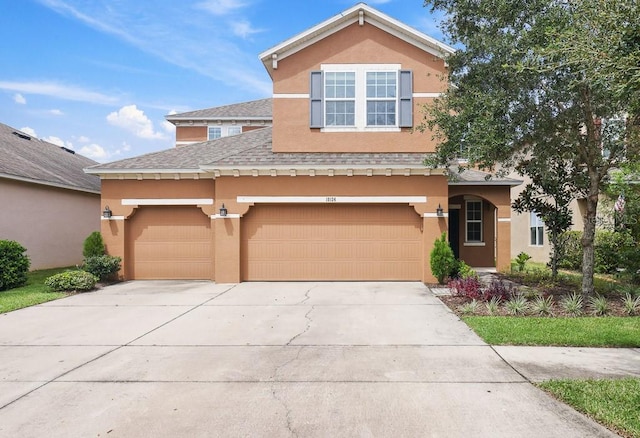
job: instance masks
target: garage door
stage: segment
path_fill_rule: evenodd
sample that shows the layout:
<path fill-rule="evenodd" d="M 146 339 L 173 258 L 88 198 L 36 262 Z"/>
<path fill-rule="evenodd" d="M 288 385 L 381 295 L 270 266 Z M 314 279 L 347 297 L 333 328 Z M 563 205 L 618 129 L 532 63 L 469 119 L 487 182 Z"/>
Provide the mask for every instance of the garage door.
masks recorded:
<path fill-rule="evenodd" d="M 131 278 L 136 279 L 212 279 L 213 261 L 213 250 L 211 228 L 211 220 L 197 207 L 155 206 L 139 208 L 130 220 L 128 235 L 128 255 Z"/>
<path fill-rule="evenodd" d="M 261 205 L 252 207 L 242 221 L 242 274 L 244 280 L 263 281 L 292 280 L 420 280 L 422 276 L 422 246 L 421 219 L 412 207 L 393 205 Z"/>

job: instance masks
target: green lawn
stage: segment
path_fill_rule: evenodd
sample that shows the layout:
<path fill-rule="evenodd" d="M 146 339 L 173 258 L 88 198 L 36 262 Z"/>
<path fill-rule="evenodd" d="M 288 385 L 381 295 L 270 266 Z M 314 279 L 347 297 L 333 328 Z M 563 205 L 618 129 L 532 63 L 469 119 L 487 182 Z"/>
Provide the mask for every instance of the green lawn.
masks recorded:
<path fill-rule="evenodd" d="M 492 345 L 532 345 L 598 347 L 640 347 L 640 317 L 589 317 L 567 318 L 512 317 L 467 316 L 462 318 L 484 341 Z"/>
<path fill-rule="evenodd" d="M 51 292 L 49 288 L 44 285 L 44 280 L 48 277 L 57 273 L 70 269 L 74 269 L 74 267 L 69 267 L 65 268 L 59 268 L 33 271 L 28 274 L 28 280 L 26 285 L 21 287 L 0 292 L 0 313 L 4 313 L 64 297 L 69 294 L 62 292 Z"/>
<path fill-rule="evenodd" d="M 638 410 L 640 406 L 640 378 L 627 378 L 625 379 L 603 380 L 554 380 L 540 383 L 539 386 L 551 393 L 556 397 L 581 412 L 585 413 L 604 425 L 614 430 L 623 436 L 640 438 L 640 414 Z"/>

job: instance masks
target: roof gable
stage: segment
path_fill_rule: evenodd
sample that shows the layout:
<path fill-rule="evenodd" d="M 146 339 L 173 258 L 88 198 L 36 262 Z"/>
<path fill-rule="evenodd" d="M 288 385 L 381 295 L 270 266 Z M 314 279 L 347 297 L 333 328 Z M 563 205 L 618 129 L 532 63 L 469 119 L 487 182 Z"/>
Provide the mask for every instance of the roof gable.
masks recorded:
<path fill-rule="evenodd" d="M 93 193 L 100 193 L 100 182 L 99 178 L 84 173 L 83 168 L 97 164 L 95 161 L 58 146 L 30 136 L 6 125 L 0 123 L 0 165 L 0 177 L 15 180 Z"/>
<path fill-rule="evenodd" d="M 279 61 L 355 23 L 367 23 L 377 27 L 388 33 L 393 35 L 427 52 L 444 59 L 448 55 L 454 52 L 454 48 L 402 23 L 363 3 L 359 3 L 351 8 L 277 45 L 261 53 L 259 57 L 267 69 L 276 68 Z"/>
<path fill-rule="evenodd" d="M 258 100 L 251 101 L 192 111 L 177 114 L 167 115 L 166 118 L 169 121 L 196 120 L 208 120 L 212 119 L 227 120 L 272 120 L 272 98 L 267 98 Z"/>

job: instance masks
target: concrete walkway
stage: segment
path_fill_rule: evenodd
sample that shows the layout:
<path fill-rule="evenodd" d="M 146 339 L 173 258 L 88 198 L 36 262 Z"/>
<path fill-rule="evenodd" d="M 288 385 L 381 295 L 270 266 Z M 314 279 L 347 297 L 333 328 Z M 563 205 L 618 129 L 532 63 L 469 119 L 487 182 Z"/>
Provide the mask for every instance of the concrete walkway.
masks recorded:
<path fill-rule="evenodd" d="M 184 436 L 345 437 L 608 437 L 617 436 L 534 387 L 529 381 L 544 379 L 562 369 L 560 377 L 573 376 L 568 369 L 587 374 L 584 363 L 598 359 L 594 370 L 612 375 L 638 375 L 640 355 L 638 350 L 538 349 L 487 346 L 421 283 L 246 283 L 235 285 L 177 282 L 128 282 L 0 316 L 0 437 L 180 437 Z"/>

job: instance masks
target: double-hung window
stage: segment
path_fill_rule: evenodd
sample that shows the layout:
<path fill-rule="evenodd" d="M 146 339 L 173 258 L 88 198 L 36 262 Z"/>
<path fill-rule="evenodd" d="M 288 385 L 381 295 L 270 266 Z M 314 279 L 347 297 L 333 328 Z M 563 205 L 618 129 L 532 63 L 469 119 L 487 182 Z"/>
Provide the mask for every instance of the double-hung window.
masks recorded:
<path fill-rule="evenodd" d="M 482 228 L 482 200 L 466 200 L 466 243 L 479 243 L 483 241 Z"/>
<path fill-rule="evenodd" d="M 216 139 L 221 138 L 222 135 L 222 131 L 220 127 L 208 127 L 208 140 L 212 140 Z"/>
<path fill-rule="evenodd" d="M 542 246 L 544 243 L 544 223 L 537 213 L 532 211 L 530 214 L 530 246 Z"/>
<path fill-rule="evenodd" d="M 412 74 L 411 70 L 401 70 L 399 64 L 331 64 L 322 66 L 322 71 L 311 71 L 310 96 L 310 127 L 315 128 L 322 128 L 327 131 L 398 131 L 403 127 L 413 127 L 412 99 L 413 95 Z"/>

